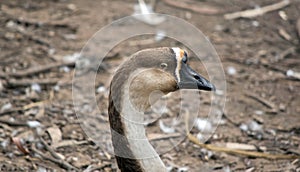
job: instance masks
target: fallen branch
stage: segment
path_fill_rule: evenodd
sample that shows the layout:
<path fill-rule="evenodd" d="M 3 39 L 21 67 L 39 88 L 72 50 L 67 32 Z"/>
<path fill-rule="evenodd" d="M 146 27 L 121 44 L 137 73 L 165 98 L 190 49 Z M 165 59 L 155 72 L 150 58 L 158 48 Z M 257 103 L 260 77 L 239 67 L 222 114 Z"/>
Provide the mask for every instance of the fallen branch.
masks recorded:
<path fill-rule="evenodd" d="M 44 106 L 44 104 L 49 102 L 51 100 L 43 100 L 45 101 L 34 102 L 27 105 L 23 106 L 23 110 L 25 110 L 35 107 L 39 107 Z"/>
<path fill-rule="evenodd" d="M 30 32 L 26 32 L 26 31 L 21 29 L 17 29 L 17 33 L 18 32 L 30 40 L 42 45 L 44 45 L 48 47 L 51 47 L 50 43 L 45 39 L 34 34 Z"/>
<path fill-rule="evenodd" d="M 16 50 L 14 51 L 9 53 L 3 54 L 0 56 L 1 63 L 0 64 L 1 66 L 5 66 L 11 63 L 14 63 L 16 60 L 19 54 L 21 54 L 21 51 L 20 50 Z"/>
<path fill-rule="evenodd" d="M 188 112 L 185 116 L 185 125 L 187 137 L 190 141 L 199 146 L 206 149 L 217 152 L 222 152 L 230 154 L 247 156 L 248 157 L 264 158 L 271 159 L 299 159 L 300 157 L 299 155 L 284 155 L 282 154 L 274 155 L 267 153 L 258 152 L 252 151 L 239 150 L 228 148 L 216 146 L 209 144 L 205 144 L 200 142 L 196 137 L 191 134 L 190 135 L 189 124 L 189 114 Z"/>
<path fill-rule="evenodd" d="M 44 146 L 47 151 L 49 151 L 52 156 L 57 159 L 61 159 L 61 157 L 50 147 L 42 137 L 39 137 L 39 139 Z"/>
<path fill-rule="evenodd" d="M 286 74 L 286 70 L 281 68 L 282 67 L 280 67 L 266 63 L 261 63 L 263 66 L 271 70 L 279 72 L 285 75 Z"/>
<path fill-rule="evenodd" d="M 173 133 L 171 134 L 154 134 L 148 135 L 148 139 L 151 141 L 164 140 L 166 139 L 177 138 L 181 136 L 183 136 L 179 133 Z"/>
<path fill-rule="evenodd" d="M 271 102 L 253 93 L 247 92 L 244 93 L 244 94 L 249 97 L 259 102 L 269 108 L 274 110 L 275 108 L 276 110 L 276 106 Z"/>
<path fill-rule="evenodd" d="M 222 113 L 224 114 L 222 114 L 225 119 L 227 119 L 227 121 L 237 127 L 241 124 L 239 123 L 238 123 L 233 120 L 224 112 Z"/>
<path fill-rule="evenodd" d="M 45 79 L 24 79 L 20 80 L 12 79 L 7 80 L 7 86 L 12 87 L 29 86 L 35 83 L 35 84 L 46 85 L 53 85 L 60 81 L 62 79 L 56 78 L 47 78 Z"/>
<path fill-rule="evenodd" d="M 228 142 L 225 144 L 226 148 L 231 149 L 241 150 L 250 151 L 255 151 L 260 150 L 265 151 L 268 149 L 264 146 L 257 146 L 249 144 L 237 143 L 232 142 Z"/>
<path fill-rule="evenodd" d="M 2 116 L 16 112 L 21 111 L 23 111 L 23 108 L 11 108 L 11 109 L 0 112 L 0 116 Z"/>
<path fill-rule="evenodd" d="M 47 28 L 51 27 L 64 28 L 68 28 L 70 31 L 75 32 L 76 32 L 78 27 L 75 25 L 70 25 L 66 22 L 68 21 L 51 21 L 53 20 L 45 21 L 37 21 L 34 19 L 30 19 L 26 17 L 21 17 L 23 16 L 16 15 L 15 10 L 12 9 L 5 5 L 2 5 L 1 8 L 1 12 L 6 15 L 6 19 L 7 18 L 21 24 L 26 25 L 37 27 L 43 27 Z"/>
<path fill-rule="evenodd" d="M 40 156 L 42 159 L 50 161 L 69 171 L 71 170 L 80 171 L 80 170 L 67 162 L 64 161 L 60 159 L 56 159 L 52 157 L 46 155 L 41 152 L 34 147 L 36 146 L 32 146 L 31 149 L 32 152 Z"/>
<path fill-rule="evenodd" d="M 82 172 L 89 172 L 100 171 L 104 169 L 105 168 L 110 167 L 113 165 L 111 164 L 105 164 L 100 166 L 96 167 L 98 166 L 94 167 L 90 167 L 90 166 L 85 170 Z"/>
<path fill-rule="evenodd" d="M 253 18 L 257 16 L 260 16 L 266 13 L 273 11 L 278 10 L 287 6 L 290 4 L 290 0 L 284 0 L 280 2 L 270 5 L 255 9 L 253 9 L 242 11 L 226 14 L 224 16 L 225 19 L 230 20 L 240 18 Z"/>
<path fill-rule="evenodd" d="M 293 47 L 290 47 L 279 54 L 278 61 L 285 59 L 288 55 L 293 54 L 295 54 L 296 50 L 296 47 L 292 46 Z"/>
<path fill-rule="evenodd" d="M 294 155 L 290 155 L 278 154 L 278 155 L 266 153 L 252 151 L 248 151 L 232 149 L 223 147 L 220 147 L 208 144 L 201 143 L 196 137 L 189 133 L 187 133 L 187 136 L 190 141 L 197 145 L 201 147 L 212 151 L 228 153 L 228 154 L 241 155 L 249 157 L 263 158 L 270 159 L 299 159 L 300 157 L 300 156 Z"/>
<path fill-rule="evenodd" d="M 21 122 L 13 121 L 8 120 L 0 119 L 0 123 L 1 123 L 11 126 L 22 127 L 27 126 L 29 125 L 25 122 Z"/>
<path fill-rule="evenodd" d="M 192 11 L 200 14 L 209 15 L 215 15 L 223 13 L 223 11 L 218 8 L 212 6 L 204 5 L 206 6 L 202 5 L 201 6 L 193 4 L 189 4 L 185 2 L 181 1 L 168 0 L 164 0 L 165 3 L 171 6 L 172 6 L 183 9 Z"/>
<path fill-rule="evenodd" d="M 8 74 L 9 76 L 14 77 L 23 77 L 32 75 L 43 72 L 47 71 L 51 69 L 60 67 L 65 66 L 75 66 L 75 62 L 67 62 L 69 63 L 63 62 L 54 62 L 56 63 L 49 64 L 42 66 L 31 68 L 26 70 L 20 71 L 13 73 Z"/>
<path fill-rule="evenodd" d="M 87 144 L 89 143 L 89 141 L 83 140 L 84 141 L 69 140 L 64 140 L 62 141 L 61 141 L 58 143 L 54 145 L 52 145 L 55 149 L 63 147 L 74 146 L 78 145 Z"/>

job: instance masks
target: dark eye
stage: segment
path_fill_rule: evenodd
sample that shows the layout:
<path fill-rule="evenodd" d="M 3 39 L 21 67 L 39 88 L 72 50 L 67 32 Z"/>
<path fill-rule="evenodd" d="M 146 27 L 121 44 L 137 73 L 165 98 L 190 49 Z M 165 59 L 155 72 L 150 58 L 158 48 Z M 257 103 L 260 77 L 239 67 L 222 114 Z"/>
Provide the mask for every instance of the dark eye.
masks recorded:
<path fill-rule="evenodd" d="M 187 59 L 188 61 L 187 56 L 187 54 L 184 50 L 184 55 L 182 59 L 183 64 L 184 63 L 187 63 Z"/>
<path fill-rule="evenodd" d="M 162 63 L 161 62 L 160 67 L 164 69 L 167 68 L 168 65 L 166 63 Z"/>

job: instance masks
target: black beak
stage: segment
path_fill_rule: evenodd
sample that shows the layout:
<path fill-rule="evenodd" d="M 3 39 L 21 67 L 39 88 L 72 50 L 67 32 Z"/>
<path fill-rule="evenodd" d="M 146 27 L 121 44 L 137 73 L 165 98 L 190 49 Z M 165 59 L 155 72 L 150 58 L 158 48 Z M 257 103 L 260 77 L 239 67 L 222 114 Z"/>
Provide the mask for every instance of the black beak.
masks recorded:
<path fill-rule="evenodd" d="M 184 63 L 183 62 L 180 70 L 179 73 L 180 80 L 178 84 L 180 89 L 194 89 L 210 91 L 215 91 L 215 86 L 202 76 L 200 75 L 188 66 L 188 65 Z"/>

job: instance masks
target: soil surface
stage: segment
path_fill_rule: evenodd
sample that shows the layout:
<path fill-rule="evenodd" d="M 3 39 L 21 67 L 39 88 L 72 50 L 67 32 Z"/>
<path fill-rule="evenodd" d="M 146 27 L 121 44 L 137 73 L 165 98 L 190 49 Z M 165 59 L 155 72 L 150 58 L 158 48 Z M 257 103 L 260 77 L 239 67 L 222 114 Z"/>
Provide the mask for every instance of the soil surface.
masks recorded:
<path fill-rule="evenodd" d="M 94 84 L 97 107 L 82 104 L 82 110 L 87 109 L 91 116 L 84 116 L 87 120 L 87 127 L 93 131 L 83 130 L 80 125 L 83 120 L 77 118 L 73 103 L 72 84 L 75 67 L 74 61 L 88 40 L 100 29 L 116 20 L 134 13 L 134 5 L 138 2 L 127 0 L 102 1 L 58 0 L 41 1 L 37 0 L 11 0 L 0 2 L 0 146 L 0 171 L 118 171 L 110 142 L 107 108 L 110 80 L 116 68 L 133 53 L 145 48 L 167 46 L 177 46 L 189 49 L 177 41 L 169 38 L 156 39 L 152 36 L 139 36 L 122 42 L 112 49 L 100 67 Z M 178 1 L 163 0 L 149 2 L 155 12 L 179 17 L 196 26 L 209 39 L 219 55 L 226 77 L 226 102 L 217 128 L 205 143 L 223 147 L 245 149 L 259 152 L 300 156 L 300 41 L 300 1 L 290 0 L 287 6 L 250 18 L 225 19 L 224 14 L 258 8 L 281 2 L 277 0 L 253 0 L 249 1 L 237 0 L 224 1 L 220 0 L 190 0 Z M 167 105 L 162 113 L 159 105 L 148 112 L 147 135 L 170 171 L 300 171 L 300 160 L 296 158 L 288 159 L 272 159 L 229 154 L 201 148 L 186 138 L 184 128 L 184 119 L 171 126 L 173 119 L 177 118 L 180 110 L 180 91 L 164 97 L 159 103 Z M 191 133 L 199 138 L 205 137 L 205 128 L 201 127 L 202 123 L 214 125 L 214 121 L 206 121 L 205 115 L 209 112 L 211 95 L 208 91 L 200 94 L 202 107 L 198 121 L 199 126 L 192 128 Z M 205 68 L 190 51 L 190 66 L 208 78 Z M 115 35 L 107 35 L 108 40 Z"/>

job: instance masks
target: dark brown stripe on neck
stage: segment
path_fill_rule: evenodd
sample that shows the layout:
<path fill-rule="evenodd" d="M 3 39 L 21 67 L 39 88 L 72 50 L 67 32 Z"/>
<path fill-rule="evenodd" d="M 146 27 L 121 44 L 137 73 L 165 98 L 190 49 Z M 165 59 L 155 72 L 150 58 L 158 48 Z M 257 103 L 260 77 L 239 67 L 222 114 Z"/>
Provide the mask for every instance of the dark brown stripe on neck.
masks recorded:
<path fill-rule="evenodd" d="M 140 163 L 135 159 L 133 154 L 129 146 L 129 143 L 124 133 L 124 126 L 121 120 L 121 116 L 117 109 L 121 109 L 114 106 L 113 98 L 112 100 L 111 96 L 111 92 L 110 94 L 109 99 L 109 110 L 108 112 L 109 116 L 109 120 L 111 128 L 112 137 L 112 141 L 114 149 L 115 155 L 119 169 L 123 172 L 143 172 Z M 124 158 L 124 157 L 128 157 L 129 158 Z M 117 156 L 120 155 L 122 156 Z"/>

